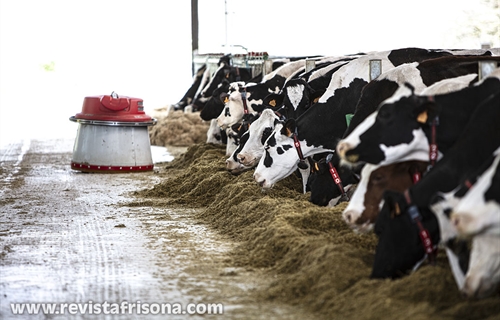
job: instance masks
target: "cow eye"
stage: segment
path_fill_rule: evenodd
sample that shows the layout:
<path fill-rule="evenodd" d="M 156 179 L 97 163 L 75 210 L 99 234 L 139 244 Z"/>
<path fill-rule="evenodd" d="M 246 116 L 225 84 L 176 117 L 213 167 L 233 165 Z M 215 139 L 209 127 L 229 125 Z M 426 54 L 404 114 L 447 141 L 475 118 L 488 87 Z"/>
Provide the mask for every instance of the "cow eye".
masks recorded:
<path fill-rule="evenodd" d="M 381 174 L 376 174 L 371 176 L 371 181 L 372 179 L 373 183 L 380 183 L 383 179 L 383 175 Z"/>

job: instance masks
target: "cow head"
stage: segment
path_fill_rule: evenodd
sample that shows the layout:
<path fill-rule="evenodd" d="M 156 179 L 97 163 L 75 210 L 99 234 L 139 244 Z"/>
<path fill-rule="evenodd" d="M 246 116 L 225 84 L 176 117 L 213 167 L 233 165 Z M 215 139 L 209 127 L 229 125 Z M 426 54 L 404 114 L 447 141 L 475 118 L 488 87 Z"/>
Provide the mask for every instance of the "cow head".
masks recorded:
<path fill-rule="evenodd" d="M 314 159 L 316 157 L 308 157 L 310 164 L 311 172 L 308 181 L 308 187 L 311 191 L 310 200 L 313 203 L 320 206 L 334 206 L 343 201 L 347 201 L 350 197 L 351 193 L 350 191 L 359 180 L 357 175 L 349 168 L 344 166 L 340 166 L 340 160 L 336 153 L 324 153 L 316 156 L 321 156 L 318 160 Z M 346 194 L 348 194 L 349 198 L 342 198 L 341 186 Z M 338 174 L 341 184 L 336 183 L 334 179 L 338 179 L 334 174 Z M 336 170 L 333 172 L 332 168 Z"/>
<path fill-rule="evenodd" d="M 486 233 L 500 235 L 500 147 L 493 162 L 486 160 L 487 169 L 478 178 L 468 191 L 453 209 L 450 220 L 461 236 L 473 236 L 480 233 Z"/>
<path fill-rule="evenodd" d="M 251 87 L 255 86 L 255 84 L 246 85 L 239 83 L 230 83 L 229 94 L 221 96 L 225 105 L 221 113 L 217 118 L 218 124 L 221 128 L 227 128 L 239 122 L 245 114 L 254 113 L 253 105 L 258 103 L 252 99 L 253 91 Z M 257 102 L 262 104 L 262 99 Z"/>
<path fill-rule="evenodd" d="M 475 236 L 472 240 L 472 244 L 469 268 L 466 275 L 464 285 L 461 291 L 466 297 L 473 298 L 484 298 L 490 296 L 498 291 L 500 282 L 500 247 L 499 243 L 500 239 L 497 235 L 483 234 Z"/>
<path fill-rule="evenodd" d="M 211 97 L 207 101 L 201 111 L 200 116 L 203 120 L 208 121 L 215 119 L 219 116 L 224 108 L 224 96 L 228 93 L 231 84 L 227 81 L 222 81 L 218 88 L 214 90 Z"/>
<path fill-rule="evenodd" d="M 383 104 L 360 124 L 345 138 L 340 141 L 337 146 L 337 151 L 342 159 L 350 163 L 364 162 L 383 165 L 392 163 L 396 161 L 403 161 L 411 159 L 426 161 L 429 157 L 429 142 L 426 134 L 430 129 L 440 110 L 439 106 L 424 96 L 412 95 L 408 97 L 403 97 L 397 101 Z"/>
<path fill-rule="evenodd" d="M 490 180 L 493 169 L 498 163 L 487 161 L 485 165 L 490 170 L 479 176 L 471 175 L 451 192 L 437 194 L 432 201 L 431 208 L 439 222 L 442 241 L 445 245 L 450 265 L 459 288 L 466 297 L 473 298 L 483 298 L 494 294 L 498 289 L 500 281 L 500 236 L 500 207 L 497 208 L 495 217 L 488 214 L 484 207 L 485 202 L 479 199 L 487 196 L 485 185 L 489 184 L 491 189 L 492 184 L 484 183 Z M 467 213 L 471 220 L 466 219 L 459 221 L 454 220 L 457 212 Z M 470 211 L 472 202 L 474 208 Z M 477 172 L 482 172 L 481 167 Z M 468 244 L 472 240 L 472 245 Z M 498 198 L 498 189 L 496 193 Z"/>
<path fill-rule="evenodd" d="M 365 232 L 370 231 L 373 227 L 382 205 L 383 194 L 387 190 L 402 192 L 411 186 L 415 181 L 415 175 L 422 176 L 427 170 L 428 163 L 421 161 L 405 161 L 383 166 L 366 164 L 361 171 L 361 179 L 348 205 L 343 212 L 343 217 L 347 224 L 356 231 Z"/>
<path fill-rule="evenodd" d="M 253 167 L 249 167 L 245 166 L 238 161 L 237 156 L 245 144 L 248 139 L 249 135 L 249 134 L 248 130 L 247 132 L 243 133 L 240 139 L 239 140 L 239 144 L 235 150 L 233 152 L 226 160 L 226 168 L 230 173 L 234 175 L 238 175 L 252 168 Z"/>
<path fill-rule="evenodd" d="M 384 204 L 379 214 L 375 223 L 374 230 L 378 238 L 378 242 L 371 277 L 374 278 L 397 278 L 405 275 L 420 265 L 426 257 L 424 246 L 420 238 L 418 225 L 413 221 L 408 212 L 409 206 L 404 195 L 398 192 L 392 191 L 386 191 L 384 194 Z M 429 209 L 418 207 L 422 217 L 421 224 L 428 232 L 433 245 L 439 243 L 439 230 L 438 223 L 435 217 Z"/>
<path fill-rule="evenodd" d="M 294 119 L 290 119 L 283 123 L 278 123 L 264 145 L 264 155 L 260 160 L 254 174 L 254 178 L 258 184 L 265 188 L 272 188 L 276 182 L 287 177 L 297 169 L 299 164 L 304 169 L 308 167 L 305 159 L 314 148 L 306 145 L 305 141 L 300 141 L 300 137 L 298 136 L 296 124 Z M 303 156 L 302 161 L 298 155 L 298 149 Z M 299 147 L 294 147 L 296 142 Z M 318 153 L 324 150 L 319 150 Z M 296 141 L 293 140 L 295 136 Z"/>
<path fill-rule="evenodd" d="M 255 167 L 262 156 L 264 152 L 264 144 L 271 134 L 274 129 L 276 124 L 279 120 L 278 116 L 270 109 L 265 109 L 257 120 L 253 122 L 249 129 L 249 137 L 245 144 L 237 156 L 238 161 L 245 166 L 250 167 Z"/>

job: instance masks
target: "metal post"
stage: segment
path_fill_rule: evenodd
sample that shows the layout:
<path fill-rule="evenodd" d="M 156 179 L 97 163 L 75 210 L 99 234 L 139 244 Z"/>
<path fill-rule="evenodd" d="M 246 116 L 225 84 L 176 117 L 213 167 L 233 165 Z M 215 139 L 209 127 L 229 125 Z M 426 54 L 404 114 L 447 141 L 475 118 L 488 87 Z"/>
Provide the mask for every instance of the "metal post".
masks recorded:
<path fill-rule="evenodd" d="M 273 62 L 272 60 L 265 60 L 264 62 L 262 74 L 264 76 L 272 72 L 272 68 Z"/>
<path fill-rule="evenodd" d="M 306 59 L 305 64 L 305 72 L 309 72 L 311 70 L 315 68 L 316 64 L 315 65 L 315 60 L 310 59 Z"/>
<path fill-rule="evenodd" d="M 479 80 L 481 80 L 488 76 L 493 70 L 497 68 L 497 62 L 495 61 L 479 61 L 478 64 L 478 76 Z"/>
<path fill-rule="evenodd" d="M 489 43 L 482 43 L 481 45 L 481 49 L 489 49 L 491 48 L 491 44 Z"/>
<path fill-rule="evenodd" d="M 373 59 L 369 61 L 369 77 L 370 81 L 371 81 L 377 78 L 382 72 L 382 63 L 380 59 Z"/>
<path fill-rule="evenodd" d="M 199 46 L 198 39 L 199 32 L 198 31 L 198 0 L 191 0 L 191 17 L 192 39 L 192 75 L 194 76 L 195 72 L 197 71 L 195 68 L 194 58 L 198 51 Z"/>

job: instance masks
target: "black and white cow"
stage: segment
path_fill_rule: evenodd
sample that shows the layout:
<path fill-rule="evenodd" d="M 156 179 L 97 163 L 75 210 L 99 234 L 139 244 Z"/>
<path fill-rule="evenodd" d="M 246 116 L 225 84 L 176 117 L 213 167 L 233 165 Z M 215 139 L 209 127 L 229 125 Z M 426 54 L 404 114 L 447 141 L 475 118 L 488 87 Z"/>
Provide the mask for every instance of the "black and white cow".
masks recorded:
<path fill-rule="evenodd" d="M 231 61 L 231 55 L 226 55 L 221 57 L 218 63 L 218 68 L 211 76 L 208 81 L 195 97 L 192 104 L 192 112 L 201 111 L 212 96 L 215 90 L 225 82 L 232 83 L 230 82 L 242 81 L 246 82 L 252 79 L 252 72 L 250 68 L 241 68 L 236 66 L 232 66 Z"/>
<path fill-rule="evenodd" d="M 222 80 L 222 83 L 213 91 L 212 96 L 206 103 L 200 113 L 201 120 L 209 121 L 215 119 L 219 116 L 224 108 L 224 97 L 221 97 L 221 95 L 226 95 L 229 91 L 229 87 L 231 82 L 226 80 Z M 289 58 L 273 58 L 272 61 L 272 66 L 271 71 L 275 71 L 275 70 L 291 61 Z M 260 83 L 263 79 L 263 75 L 264 74 L 260 73 L 248 81 L 242 81 L 241 80 L 241 85 L 251 84 L 255 84 Z M 240 81 L 233 81 L 236 82 L 240 82 Z"/>
<path fill-rule="evenodd" d="M 483 60 L 491 60 L 491 51 L 485 51 L 481 56 L 465 54 L 463 51 L 454 51 L 462 53 L 461 55 L 447 55 L 426 59 L 422 61 L 402 64 L 388 71 L 384 71 L 380 76 L 372 81 L 364 88 L 357 105 L 349 127 L 344 136 L 348 136 L 362 121 L 375 111 L 381 103 L 390 98 L 393 100 L 412 94 L 404 84 L 409 83 L 414 87 L 414 91 L 418 93 L 442 80 L 468 75 L 478 74 L 478 61 Z M 447 87 L 441 87 L 439 92 L 444 93 Z M 473 78 L 470 83 L 476 82 L 478 78 Z"/>
<path fill-rule="evenodd" d="M 439 131 L 444 137 L 441 146 L 445 155 L 419 182 L 407 189 L 404 193 L 388 191 L 384 194 L 384 204 L 375 223 L 374 231 L 379 238 L 371 277 L 378 278 L 397 277 L 405 274 L 428 254 L 432 258 L 434 254 L 431 244 L 437 244 L 440 239 L 439 227 L 435 216 L 429 208 L 433 196 L 438 192 L 448 192 L 456 186 L 464 175 L 481 165 L 500 145 L 500 128 L 496 123 L 500 116 L 500 83 L 498 77 L 495 84 L 485 80 L 482 84 L 489 84 L 489 91 L 477 90 L 481 85 L 442 96 L 436 96 L 436 100 L 432 101 L 425 97 L 402 98 L 398 110 L 410 111 L 411 118 L 418 119 L 425 123 L 432 122 L 439 108 L 439 126 L 448 127 L 447 131 Z M 463 100 L 469 96 L 458 95 L 464 91 L 471 95 L 480 94 L 467 101 L 475 107 L 465 116 L 469 119 L 462 124 L 460 117 L 446 116 L 446 110 L 453 110 L 455 115 L 464 111 L 460 106 Z M 408 135 L 396 124 L 397 131 L 383 118 L 384 128 L 379 130 L 395 132 L 401 135 Z M 414 130 L 415 126 L 401 119 L 401 112 L 396 120 L 392 118 L 391 122 L 404 122 L 409 132 Z M 429 121 L 424 121 L 426 111 Z M 450 142 L 451 146 L 445 144 Z"/>
<path fill-rule="evenodd" d="M 232 125 L 237 123 L 242 119 L 244 114 L 261 112 L 265 107 L 262 100 L 269 94 L 275 92 L 279 92 L 283 86 L 286 79 L 305 66 L 305 59 L 287 63 L 271 73 L 265 76 L 261 82 L 257 84 L 235 85 L 231 84 L 228 94 L 225 98 L 225 105 L 223 110 L 217 118 L 218 126 L 224 129 Z"/>
<path fill-rule="evenodd" d="M 310 192 L 310 201 L 315 204 L 321 206 L 328 206 L 332 207 L 343 201 L 349 201 L 352 195 L 355 186 L 359 181 L 359 176 L 346 166 L 340 166 L 340 159 L 334 151 L 333 153 L 316 154 L 315 156 L 307 158 L 310 163 L 311 173 L 308 178 L 307 185 Z"/>
<path fill-rule="evenodd" d="M 377 111 L 371 114 L 346 137 L 340 141 L 337 147 L 337 151 L 342 160 L 355 164 L 361 162 L 384 165 L 398 161 L 413 160 L 428 161 L 431 136 L 435 129 L 439 151 L 447 149 L 454 143 L 461 130 L 469 120 L 469 116 L 477 105 L 478 101 L 498 89 L 500 81 L 500 71 L 495 71 L 480 84 L 451 94 L 457 98 L 452 98 L 457 104 L 453 109 L 441 108 L 441 99 L 446 100 L 451 98 L 447 95 L 437 95 L 435 102 L 426 100 L 427 96 L 420 97 L 413 95 L 409 97 L 404 97 L 394 102 L 390 101 L 381 105 Z M 406 106 L 401 109 L 400 105 Z"/>
<path fill-rule="evenodd" d="M 431 209 L 439 221 L 441 240 L 445 247 L 449 262 L 458 287 L 467 297 L 483 298 L 495 293 L 500 283 L 500 154 L 499 147 L 492 156 L 479 168 L 462 180 L 461 184 L 449 193 L 439 193 L 431 205 Z M 466 240 L 460 238 L 472 238 L 472 245 L 470 250 Z M 457 252 L 457 242 L 461 249 Z"/>

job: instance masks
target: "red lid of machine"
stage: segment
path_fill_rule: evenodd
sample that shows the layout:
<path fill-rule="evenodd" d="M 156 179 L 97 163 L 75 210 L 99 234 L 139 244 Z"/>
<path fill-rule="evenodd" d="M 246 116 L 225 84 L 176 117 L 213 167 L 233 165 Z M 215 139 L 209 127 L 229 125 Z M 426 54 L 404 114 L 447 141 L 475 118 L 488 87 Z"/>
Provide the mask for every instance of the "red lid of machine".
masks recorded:
<path fill-rule="evenodd" d="M 152 120 L 152 118 L 145 114 L 142 99 L 125 96 L 119 96 L 113 91 L 111 95 L 91 96 L 83 98 L 84 100 L 81 112 L 75 115 L 76 119 L 109 121 L 132 122 L 147 122 Z"/>

